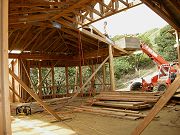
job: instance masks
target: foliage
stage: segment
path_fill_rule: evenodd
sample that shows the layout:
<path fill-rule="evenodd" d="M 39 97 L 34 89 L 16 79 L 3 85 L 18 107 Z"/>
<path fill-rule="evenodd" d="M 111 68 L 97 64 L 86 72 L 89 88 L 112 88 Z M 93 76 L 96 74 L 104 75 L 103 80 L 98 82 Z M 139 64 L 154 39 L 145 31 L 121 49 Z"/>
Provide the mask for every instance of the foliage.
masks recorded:
<path fill-rule="evenodd" d="M 166 60 L 171 61 L 173 61 L 177 59 L 177 51 L 175 47 L 174 49 L 174 44 L 176 43 L 175 38 L 175 36 L 170 33 L 169 30 L 173 29 L 171 27 L 171 26 L 168 25 L 164 27 L 160 30 L 160 35 L 155 38 L 155 42 L 157 45 L 158 50 L 159 54 L 163 56 Z"/>
<path fill-rule="evenodd" d="M 116 58 L 114 62 L 115 68 L 115 76 L 118 80 L 119 79 L 123 76 L 122 75 L 130 74 L 134 73 L 140 69 L 142 69 L 148 66 L 153 64 L 150 58 L 145 55 L 141 54 L 133 54 L 133 55 L 117 58 Z"/>

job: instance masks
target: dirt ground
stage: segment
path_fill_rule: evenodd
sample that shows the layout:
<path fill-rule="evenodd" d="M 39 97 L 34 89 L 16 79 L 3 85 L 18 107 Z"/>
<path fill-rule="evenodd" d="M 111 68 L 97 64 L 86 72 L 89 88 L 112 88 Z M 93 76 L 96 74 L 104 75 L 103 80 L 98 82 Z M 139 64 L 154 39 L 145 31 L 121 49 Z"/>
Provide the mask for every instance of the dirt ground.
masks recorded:
<path fill-rule="evenodd" d="M 72 119 L 61 122 L 57 122 L 52 116 L 46 113 L 40 113 L 38 114 L 34 114 L 30 116 L 12 116 L 12 127 L 13 135 L 130 135 L 132 131 L 136 126 L 136 125 L 142 121 L 143 120 L 135 120 L 137 121 L 121 119 L 109 117 L 105 117 L 91 114 L 83 113 L 75 113 L 67 114 L 72 117 Z M 150 125 L 146 128 L 142 135 L 179 135 L 180 133 L 180 104 L 175 106 L 166 107 L 157 115 L 160 116 L 158 119 L 152 121 Z"/>

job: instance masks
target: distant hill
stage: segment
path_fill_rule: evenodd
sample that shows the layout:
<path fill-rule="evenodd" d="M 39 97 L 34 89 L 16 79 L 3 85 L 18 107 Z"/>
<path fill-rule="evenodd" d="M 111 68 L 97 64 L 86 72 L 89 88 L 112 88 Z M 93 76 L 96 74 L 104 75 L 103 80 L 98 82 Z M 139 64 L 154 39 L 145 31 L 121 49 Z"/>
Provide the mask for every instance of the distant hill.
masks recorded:
<path fill-rule="evenodd" d="M 155 43 L 155 37 L 159 36 L 160 32 L 161 29 L 159 28 L 156 28 L 152 29 L 148 31 L 144 32 L 146 33 L 139 34 L 139 36 L 144 37 L 148 37 L 148 39 L 149 39 L 151 44 L 154 46 L 156 46 Z"/>

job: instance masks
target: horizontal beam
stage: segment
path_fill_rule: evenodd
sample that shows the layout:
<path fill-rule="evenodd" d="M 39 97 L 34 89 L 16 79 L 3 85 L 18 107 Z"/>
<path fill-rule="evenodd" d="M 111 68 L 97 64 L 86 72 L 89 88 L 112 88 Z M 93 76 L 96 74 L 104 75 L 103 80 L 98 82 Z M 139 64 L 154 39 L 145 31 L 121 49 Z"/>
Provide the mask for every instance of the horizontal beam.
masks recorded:
<path fill-rule="evenodd" d="M 171 15 L 170 17 L 167 13 L 167 11 L 165 11 L 161 8 L 159 7 L 154 3 L 152 2 L 154 1 L 145 0 L 141 0 L 141 1 L 154 11 L 156 13 L 168 23 L 177 30 L 180 30 L 180 27 L 177 22 L 173 21 L 174 19 L 173 20 Z"/>
<path fill-rule="evenodd" d="M 66 60 L 75 60 L 75 59 L 69 56 L 61 55 L 56 55 L 42 54 L 37 54 L 23 53 L 21 54 L 9 53 L 9 58 L 12 59 L 25 59 L 40 60 L 61 60 L 59 59 Z"/>

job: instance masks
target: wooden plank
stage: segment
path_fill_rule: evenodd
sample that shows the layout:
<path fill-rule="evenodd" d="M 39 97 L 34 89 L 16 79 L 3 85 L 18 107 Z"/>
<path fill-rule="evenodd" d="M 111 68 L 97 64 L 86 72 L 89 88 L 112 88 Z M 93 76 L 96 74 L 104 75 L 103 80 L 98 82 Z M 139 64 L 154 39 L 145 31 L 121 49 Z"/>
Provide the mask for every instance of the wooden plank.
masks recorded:
<path fill-rule="evenodd" d="M 51 75 L 52 85 L 52 89 L 53 97 L 54 99 L 56 95 L 55 86 L 55 81 L 54 77 L 55 75 L 54 70 L 54 66 L 52 64 L 51 68 L 52 72 L 51 70 Z"/>
<path fill-rule="evenodd" d="M 40 63 L 38 64 L 38 86 L 39 86 L 39 89 L 38 90 L 39 90 L 39 97 L 40 97 L 40 99 L 42 99 L 42 95 L 44 94 L 42 93 L 42 83 L 41 83 L 42 82 L 42 71 L 41 71 L 41 66 Z M 41 83 L 41 84 L 40 83 Z M 39 84 L 40 84 L 40 85 Z"/>
<path fill-rule="evenodd" d="M 101 108 L 97 107 L 86 106 L 82 106 L 80 107 L 91 108 L 97 108 L 102 110 L 106 110 L 118 112 L 123 112 L 128 113 L 139 114 L 139 111 L 130 110 L 122 109 L 109 108 L 103 107 L 99 107 Z"/>
<path fill-rule="evenodd" d="M 106 84 L 106 70 L 105 63 L 102 68 L 102 70 L 103 74 L 102 72 L 103 78 L 103 84 Z M 103 85 L 103 91 L 106 91 L 106 87 L 107 86 Z"/>
<path fill-rule="evenodd" d="M 0 3 L 0 135 L 11 135 L 11 124 L 10 107 L 9 95 L 8 74 L 8 2 L 10 1 L 5 0 L 1 0 Z"/>
<path fill-rule="evenodd" d="M 32 42 L 36 40 L 35 39 L 46 29 L 42 28 L 44 29 L 39 30 L 39 32 L 37 32 L 31 40 L 21 49 L 21 53 L 22 52 L 27 48 L 29 47 L 29 44 L 30 46 Z"/>
<path fill-rule="evenodd" d="M 101 110 L 99 111 L 103 110 L 115 113 L 116 112 L 121 112 L 126 114 L 124 115 L 131 116 L 136 116 L 140 117 L 144 117 L 147 116 L 141 113 L 139 113 L 139 111 L 126 110 L 122 109 L 107 108 L 102 107 L 98 107 L 84 106 L 80 106 L 80 108 L 85 108 L 95 110 Z"/>
<path fill-rule="evenodd" d="M 147 95 L 149 96 L 143 95 L 113 95 L 103 94 L 99 94 L 101 95 L 97 95 L 96 98 L 101 97 L 110 97 L 114 98 L 112 97 L 117 98 L 148 98 L 153 99 L 157 99 L 161 96 L 155 96 Z"/>
<path fill-rule="evenodd" d="M 76 66 L 75 78 L 74 91 L 74 93 L 77 89 L 77 85 L 78 77 L 78 67 Z"/>
<path fill-rule="evenodd" d="M 124 104 L 116 102 L 115 103 L 113 102 L 101 102 L 97 101 L 99 102 L 94 102 L 93 105 L 105 106 L 106 107 L 119 108 L 130 109 L 135 110 L 144 108 L 148 108 L 151 106 L 149 104 L 135 105 L 135 106 L 132 104 Z"/>
<path fill-rule="evenodd" d="M 66 66 L 65 69 L 66 82 L 66 93 L 68 97 L 69 94 L 69 81 L 68 70 L 68 66 Z"/>
<path fill-rule="evenodd" d="M 180 86 L 180 76 L 178 76 L 174 81 L 168 88 L 159 100 L 151 110 L 147 116 L 148 117 L 145 117 L 143 121 L 135 128 L 131 134 L 132 135 L 140 135 L 144 130 L 150 123 L 153 119 L 160 111 L 164 106 L 170 99 L 174 94 L 176 91 Z"/>
<path fill-rule="evenodd" d="M 180 31 L 175 30 L 177 31 L 175 31 L 176 35 L 176 41 L 177 47 L 178 57 L 179 69 L 180 71 L 180 42 L 179 44 L 180 36 Z"/>
<path fill-rule="evenodd" d="M 146 102 L 151 103 L 157 102 L 158 99 L 143 98 L 139 98 L 133 97 L 135 98 L 131 97 L 132 98 L 123 97 L 117 98 L 119 97 L 99 97 L 95 99 L 106 101 L 142 101 Z"/>
<path fill-rule="evenodd" d="M 149 96 L 159 96 L 163 94 L 165 92 L 139 92 L 125 91 L 114 91 L 112 92 L 100 92 L 100 94 L 114 95 L 138 95 L 138 96 L 143 95 L 146 96 L 144 95 Z"/>
<path fill-rule="evenodd" d="M 21 102 L 25 102 L 19 95 L 16 91 L 15 89 L 14 89 L 10 86 L 9 85 L 9 89 L 18 97 Z"/>
<path fill-rule="evenodd" d="M 19 76 L 17 76 L 13 73 L 11 69 L 9 69 L 9 72 L 12 77 L 27 91 L 37 102 L 41 105 L 52 115 L 58 120 L 61 121 L 62 119 L 48 106 L 33 92 L 33 90 L 28 87 L 22 80 L 17 77 Z"/>
<path fill-rule="evenodd" d="M 12 91 L 15 91 L 15 81 L 13 77 L 12 80 Z M 12 60 L 11 64 L 12 70 L 14 73 L 14 69 L 15 63 L 14 65 L 14 60 Z M 14 103 L 16 99 L 15 100 L 16 96 L 15 98 L 15 92 L 13 92 L 13 98 L 12 96 L 13 100 L 12 98 L 13 102 Z"/>
<path fill-rule="evenodd" d="M 111 89 L 113 91 L 115 91 L 115 83 L 114 70 L 113 58 L 112 47 L 113 46 L 109 45 L 109 61 L 110 75 Z"/>
<path fill-rule="evenodd" d="M 82 91 L 80 91 L 82 95 L 84 90 L 85 89 L 81 89 L 83 85 L 82 72 L 82 65 L 80 63 L 79 68 L 79 86 L 81 90 Z"/>
<path fill-rule="evenodd" d="M 80 0 L 75 4 L 74 4 L 71 6 L 65 9 L 61 12 L 60 13 L 60 14 L 56 15 L 50 19 L 55 20 L 59 18 L 65 14 L 72 12 L 74 9 L 79 8 L 83 6 L 85 6 L 83 5 L 87 3 L 91 0 Z"/>
<path fill-rule="evenodd" d="M 140 0 L 145 4 L 157 14 L 167 22 L 173 27 L 178 30 L 180 29 L 177 23 L 178 22 L 173 21 L 175 20 L 171 18 L 171 15 L 170 17 L 167 11 L 165 12 L 162 8 L 157 5 L 154 4 L 153 1 L 145 0 Z"/>
<path fill-rule="evenodd" d="M 106 110 L 97 109 L 85 108 L 78 108 L 78 107 L 73 110 L 76 111 L 80 112 L 78 111 L 82 112 L 80 111 L 90 112 L 95 115 L 99 114 L 98 115 L 106 116 L 107 118 L 107 116 L 119 118 L 126 119 L 135 120 L 140 118 L 140 116 L 135 114 L 133 117 L 132 114 L 128 116 L 127 113 L 121 112 L 117 112 Z"/>

